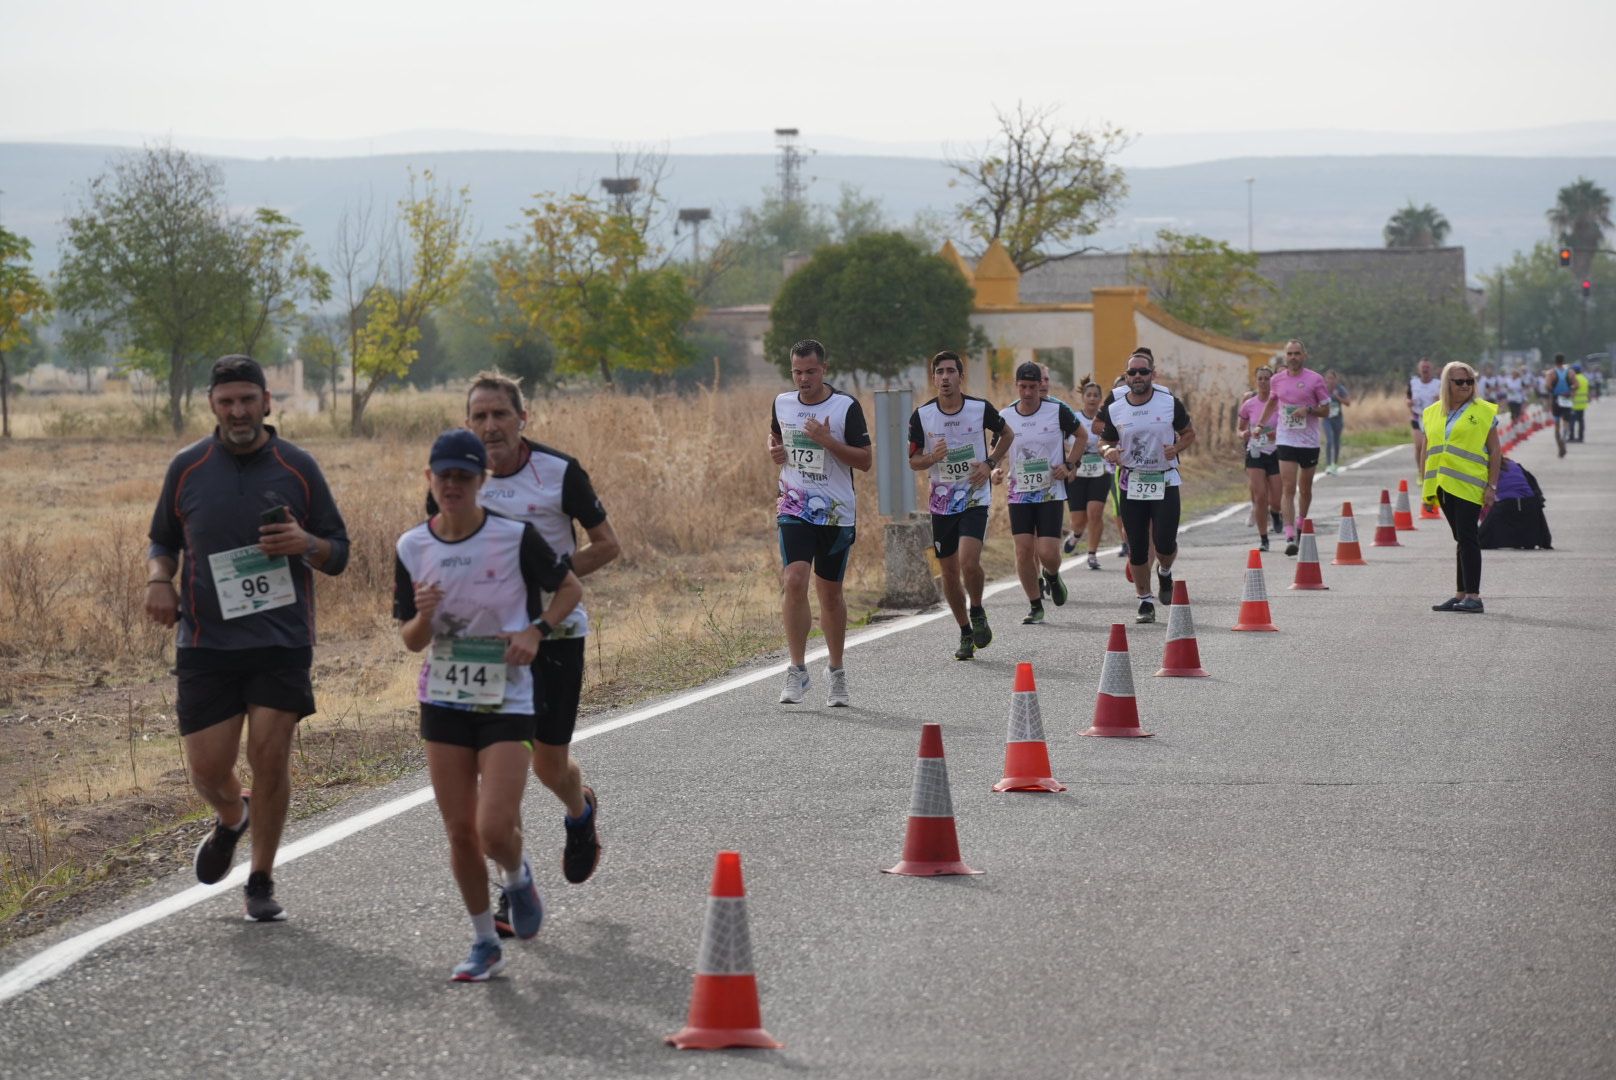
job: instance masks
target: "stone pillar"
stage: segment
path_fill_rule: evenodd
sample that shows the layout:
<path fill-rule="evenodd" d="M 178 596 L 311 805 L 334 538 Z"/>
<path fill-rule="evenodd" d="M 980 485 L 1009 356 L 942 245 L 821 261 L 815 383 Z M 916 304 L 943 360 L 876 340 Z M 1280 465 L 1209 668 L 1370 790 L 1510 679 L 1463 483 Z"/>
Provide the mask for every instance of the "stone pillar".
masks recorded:
<path fill-rule="evenodd" d="M 931 537 L 929 516 L 915 514 L 905 518 L 891 521 L 884 526 L 885 554 L 885 592 L 879 603 L 883 608 L 926 608 L 938 603 L 939 595 L 928 555 Z"/>

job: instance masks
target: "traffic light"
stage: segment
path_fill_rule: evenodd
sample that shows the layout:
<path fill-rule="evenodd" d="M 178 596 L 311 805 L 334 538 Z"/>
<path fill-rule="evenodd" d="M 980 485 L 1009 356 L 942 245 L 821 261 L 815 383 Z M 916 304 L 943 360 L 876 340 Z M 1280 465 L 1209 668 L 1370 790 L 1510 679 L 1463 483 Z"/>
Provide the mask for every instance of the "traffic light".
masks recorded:
<path fill-rule="evenodd" d="M 1559 262 L 1562 267 L 1569 266 L 1572 260 L 1572 250 L 1568 247 L 1562 247 L 1559 251 Z"/>
<path fill-rule="evenodd" d="M 1591 295 L 1592 288 L 1592 284 L 1591 280 L 1584 279 L 1581 284 L 1581 288 L 1582 294 L 1585 299 Z"/>

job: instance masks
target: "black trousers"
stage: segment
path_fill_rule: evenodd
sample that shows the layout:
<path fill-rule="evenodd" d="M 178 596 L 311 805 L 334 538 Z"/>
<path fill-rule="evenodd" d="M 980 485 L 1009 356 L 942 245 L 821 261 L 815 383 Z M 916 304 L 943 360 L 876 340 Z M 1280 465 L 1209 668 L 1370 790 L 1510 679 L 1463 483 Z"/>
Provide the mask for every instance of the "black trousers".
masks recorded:
<path fill-rule="evenodd" d="M 1180 522 L 1180 489 L 1175 486 L 1167 486 L 1162 500 L 1131 500 L 1126 497 L 1125 489 L 1121 500 L 1120 517 L 1129 548 L 1129 562 L 1136 567 L 1143 566 L 1149 561 L 1152 544 L 1159 556 L 1173 557 L 1178 550 L 1177 535 Z"/>
<path fill-rule="evenodd" d="M 1479 519 L 1482 505 L 1457 497 L 1445 489 L 1438 491 L 1439 505 L 1450 526 L 1451 533 L 1457 545 L 1456 560 L 1457 565 L 1456 592 L 1463 594 L 1480 594 L 1482 556 L 1479 537 Z"/>

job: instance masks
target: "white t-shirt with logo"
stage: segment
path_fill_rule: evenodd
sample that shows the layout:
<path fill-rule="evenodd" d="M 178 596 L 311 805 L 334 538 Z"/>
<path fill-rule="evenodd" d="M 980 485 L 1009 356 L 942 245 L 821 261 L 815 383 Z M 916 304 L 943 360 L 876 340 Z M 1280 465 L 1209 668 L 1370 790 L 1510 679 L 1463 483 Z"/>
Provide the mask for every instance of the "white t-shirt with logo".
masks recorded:
<path fill-rule="evenodd" d="M 1424 410 L 1437 401 L 1440 393 L 1441 379 L 1434 378 L 1428 382 L 1422 382 L 1416 377 L 1412 377 L 1409 381 L 1409 388 L 1415 417 L 1423 417 Z"/>
<path fill-rule="evenodd" d="M 991 500 L 991 481 L 986 479 L 976 485 L 969 478 L 974 465 L 985 462 L 990 451 L 987 432 L 1002 432 L 1005 423 L 992 405 L 980 398 L 964 395 L 960 409 L 953 413 L 944 412 L 935 397 L 911 413 L 909 428 L 910 453 L 930 453 L 940 437 L 947 446 L 947 457 L 928 470 L 929 509 L 932 514 L 951 515 L 979 506 L 988 506 Z"/>
<path fill-rule="evenodd" d="M 1063 403 L 1048 399 L 1041 401 L 1036 411 L 1029 415 L 1020 413 L 1019 399 L 1004 408 L 999 414 L 1014 435 L 1006 465 L 1009 481 L 1009 501 L 1012 505 L 1066 500 L 1065 482 L 1053 478 L 1053 469 L 1065 463 L 1066 437 L 1076 435 L 1081 429 L 1073 411 Z"/>
<path fill-rule="evenodd" d="M 777 516 L 815 525 L 854 526 L 856 505 L 852 468 L 838 460 L 829 450 L 808 437 L 804 425 L 811 418 L 827 425 L 833 437 L 851 447 L 870 446 L 870 438 L 862 409 L 855 397 L 826 386 L 830 392 L 824 401 L 813 404 L 803 403 L 797 390 L 777 395 L 771 415 L 771 431 L 780 438 L 788 457 L 780 471 Z"/>
<path fill-rule="evenodd" d="M 1177 434 L 1190 426 L 1189 416 L 1182 402 L 1160 387 L 1155 387 L 1150 398 L 1141 404 L 1134 404 L 1125 393 L 1115 397 L 1104 406 L 1097 421 L 1106 438 L 1114 432 L 1120 455 L 1119 462 L 1125 476 L 1132 472 L 1162 472 L 1168 486 L 1179 487 L 1181 480 L 1176 458 L 1170 459 L 1163 454 L 1165 447 L 1177 441 Z"/>

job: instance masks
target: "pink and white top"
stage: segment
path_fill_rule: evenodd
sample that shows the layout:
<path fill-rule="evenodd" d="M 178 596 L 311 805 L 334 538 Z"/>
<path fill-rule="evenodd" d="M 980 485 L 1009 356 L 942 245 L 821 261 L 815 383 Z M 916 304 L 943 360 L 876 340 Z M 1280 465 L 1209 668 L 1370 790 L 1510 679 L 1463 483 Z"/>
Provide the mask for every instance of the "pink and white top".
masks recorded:
<path fill-rule="evenodd" d="M 1274 453 L 1276 449 L 1275 430 L 1278 420 L 1278 410 L 1268 417 L 1266 422 L 1262 422 L 1262 414 L 1273 398 L 1265 399 L 1254 395 L 1243 402 L 1240 406 L 1238 412 L 1239 417 L 1245 420 L 1251 433 L 1247 440 L 1246 449 L 1251 456 L 1262 456 Z M 1257 433 L 1261 422 L 1262 434 Z"/>
<path fill-rule="evenodd" d="M 1288 369 L 1282 369 L 1272 376 L 1270 384 L 1271 395 L 1278 398 L 1276 443 L 1280 446 L 1319 448 L 1320 417 L 1306 414 L 1307 408 L 1325 404 L 1331 399 L 1323 375 L 1304 367 L 1298 375 L 1292 376 Z"/>

